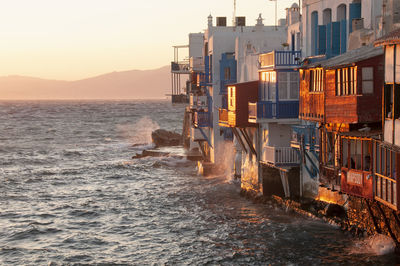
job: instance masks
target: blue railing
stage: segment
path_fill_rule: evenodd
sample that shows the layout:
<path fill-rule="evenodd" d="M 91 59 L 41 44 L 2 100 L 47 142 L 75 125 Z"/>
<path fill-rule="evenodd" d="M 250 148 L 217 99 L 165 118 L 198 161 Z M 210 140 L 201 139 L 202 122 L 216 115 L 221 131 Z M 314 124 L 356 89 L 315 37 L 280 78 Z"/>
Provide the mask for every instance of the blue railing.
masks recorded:
<path fill-rule="evenodd" d="M 275 66 L 295 66 L 300 65 L 301 61 L 301 51 L 275 51 Z"/>
<path fill-rule="evenodd" d="M 261 68 L 280 67 L 284 66 L 288 67 L 299 66 L 301 63 L 301 51 L 273 51 L 268 53 L 262 54 L 259 56 L 260 66 Z"/>
<path fill-rule="evenodd" d="M 282 101 L 274 102 L 262 101 L 257 103 L 257 117 L 259 118 L 272 119 L 283 119 L 298 118 L 299 105 L 299 101 Z"/>
<path fill-rule="evenodd" d="M 199 73 L 199 86 L 201 87 L 210 86 L 211 84 L 211 78 L 209 74 L 207 73 Z"/>
<path fill-rule="evenodd" d="M 210 127 L 210 113 L 208 112 L 199 111 L 194 113 L 194 123 L 195 127 Z"/>
<path fill-rule="evenodd" d="M 314 125 L 298 125 L 296 126 L 292 126 L 292 138 L 291 142 L 299 145 L 302 141 L 304 145 L 309 147 L 311 149 L 315 149 L 318 145 L 319 147 L 319 137 L 318 128 Z"/>

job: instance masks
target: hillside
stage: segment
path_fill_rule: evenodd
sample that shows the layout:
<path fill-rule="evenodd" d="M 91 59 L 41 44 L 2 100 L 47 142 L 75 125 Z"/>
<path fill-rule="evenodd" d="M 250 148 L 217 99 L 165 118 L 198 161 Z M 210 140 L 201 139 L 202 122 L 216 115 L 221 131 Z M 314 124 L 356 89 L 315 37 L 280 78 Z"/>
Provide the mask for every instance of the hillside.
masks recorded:
<path fill-rule="evenodd" d="M 170 67 L 166 66 L 161 68 L 152 70 L 132 70 L 128 71 L 114 72 L 90 78 L 74 81 L 51 80 L 20 76 L 12 76 L 0 77 L 0 99 L 21 99 L 25 100 L 32 99 L 139 99 L 164 98 L 170 89 Z"/>

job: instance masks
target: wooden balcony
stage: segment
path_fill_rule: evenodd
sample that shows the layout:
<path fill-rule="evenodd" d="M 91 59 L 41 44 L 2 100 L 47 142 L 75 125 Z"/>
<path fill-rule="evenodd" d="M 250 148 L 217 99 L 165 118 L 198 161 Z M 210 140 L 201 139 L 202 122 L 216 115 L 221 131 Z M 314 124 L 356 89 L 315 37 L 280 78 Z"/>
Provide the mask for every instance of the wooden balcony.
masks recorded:
<path fill-rule="evenodd" d="M 293 149 L 290 147 L 275 147 L 267 146 L 263 148 L 262 153 L 262 162 L 267 162 L 265 163 L 282 166 L 298 165 L 299 161 L 299 157 L 297 152 Z"/>
<path fill-rule="evenodd" d="M 355 196 L 370 199 L 372 200 L 374 198 L 373 193 L 373 176 L 371 171 L 366 171 L 342 168 L 341 175 L 341 191 L 344 193 Z"/>
<path fill-rule="evenodd" d="M 223 127 L 229 127 L 228 116 L 228 111 L 229 110 L 225 109 L 220 108 L 219 111 L 219 125 Z"/>

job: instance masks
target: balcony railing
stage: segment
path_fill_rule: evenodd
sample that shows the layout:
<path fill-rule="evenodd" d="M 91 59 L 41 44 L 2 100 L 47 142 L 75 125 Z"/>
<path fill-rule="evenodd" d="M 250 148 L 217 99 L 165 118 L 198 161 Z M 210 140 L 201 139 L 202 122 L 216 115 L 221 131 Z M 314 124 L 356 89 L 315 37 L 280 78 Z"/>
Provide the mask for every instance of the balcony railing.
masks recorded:
<path fill-rule="evenodd" d="M 315 125 L 302 125 L 298 126 L 292 126 L 292 133 L 291 146 L 297 148 L 299 148 L 301 143 L 303 144 L 306 149 L 315 150 L 319 150 L 319 135 L 318 130 Z"/>
<path fill-rule="evenodd" d="M 197 110 L 203 109 L 207 109 L 208 108 L 207 101 L 207 96 L 204 96 L 190 95 L 190 109 Z"/>
<path fill-rule="evenodd" d="M 210 127 L 210 116 L 209 112 L 197 111 L 199 112 L 194 112 L 194 118 L 193 116 L 194 121 L 193 122 L 195 127 Z"/>
<path fill-rule="evenodd" d="M 259 57 L 260 65 L 261 68 L 270 67 L 281 67 L 279 66 L 288 67 L 299 66 L 301 62 L 301 51 L 274 51 L 265 54 L 261 54 Z"/>
<path fill-rule="evenodd" d="M 263 148 L 262 159 L 262 161 L 275 165 L 295 165 L 299 163 L 299 158 L 298 154 L 295 150 L 290 147 L 275 147 L 267 146 Z"/>
<path fill-rule="evenodd" d="M 299 105 L 299 101 L 282 101 L 274 102 L 262 101 L 257 103 L 257 117 L 263 119 L 293 119 L 298 118 Z"/>
<path fill-rule="evenodd" d="M 210 86 L 212 82 L 212 76 L 208 73 L 199 73 L 199 75 L 198 86 L 202 87 L 206 86 Z"/>
<path fill-rule="evenodd" d="M 228 120 L 228 111 L 229 110 L 220 108 L 219 111 L 219 125 L 222 126 L 227 126 L 229 125 Z"/>
<path fill-rule="evenodd" d="M 190 73 L 189 61 L 183 61 L 181 62 L 171 62 L 171 72 L 174 73 Z"/>
<path fill-rule="evenodd" d="M 249 114 L 248 121 L 250 123 L 257 123 L 257 103 L 253 103 L 249 102 L 248 105 L 248 110 Z"/>
<path fill-rule="evenodd" d="M 191 71 L 198 72 L 204 72 L 205 67 L 204 63 L 204 59 L 201 57 L 191 57 L 189 61 L 189 66 Z"/>

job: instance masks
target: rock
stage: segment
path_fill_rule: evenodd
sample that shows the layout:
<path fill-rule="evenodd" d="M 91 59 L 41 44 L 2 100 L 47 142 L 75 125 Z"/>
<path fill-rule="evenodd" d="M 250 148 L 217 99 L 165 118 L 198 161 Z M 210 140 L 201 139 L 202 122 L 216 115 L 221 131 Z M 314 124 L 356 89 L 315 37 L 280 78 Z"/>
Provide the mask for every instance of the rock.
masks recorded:
<path fill-rule="evenodd" d="M 343 207 L 337 204 L 328 204 L 325 209 L 325 215 L 328 217 L 335 217 L 344 218 L 346 215 L 346 213 Z"/>
<path fill-rule="evenodd" d="M 137 159 L 150 156 L 155 157 L 168 156 L 169 154 L 168 152 L 164 152 L 148 150 L 143 150 L 142 153 L 134 155 L 132 158 L 133 159 Z"/>
<path fill-rule="evenodd" d="M 162 129 L 158 129 L 154 131 L 153 131 L 151 135 L 152 136 L 152 140 L 156 147 L 171 146 L 177 146 L 182 144 L 182 137 L 180 134 Z"/>

